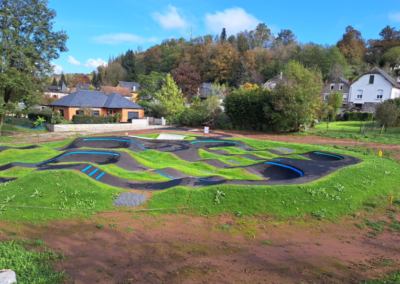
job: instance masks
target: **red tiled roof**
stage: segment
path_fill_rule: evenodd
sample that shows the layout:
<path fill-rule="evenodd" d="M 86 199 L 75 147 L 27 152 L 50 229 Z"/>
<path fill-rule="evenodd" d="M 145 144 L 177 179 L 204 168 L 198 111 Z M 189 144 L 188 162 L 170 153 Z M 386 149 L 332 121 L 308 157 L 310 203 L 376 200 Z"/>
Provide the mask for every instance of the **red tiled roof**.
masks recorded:
<path fill-rule="evenodd" d="M 101 88 L 101 92 L 105 94 L 105 95 L 109 95 L 113 93 L 116 93 L 122 96 L 127 97 L 132 97 L 132 94 L 128 88 L 115 87 L 107 86 L 102 86 Z"/>

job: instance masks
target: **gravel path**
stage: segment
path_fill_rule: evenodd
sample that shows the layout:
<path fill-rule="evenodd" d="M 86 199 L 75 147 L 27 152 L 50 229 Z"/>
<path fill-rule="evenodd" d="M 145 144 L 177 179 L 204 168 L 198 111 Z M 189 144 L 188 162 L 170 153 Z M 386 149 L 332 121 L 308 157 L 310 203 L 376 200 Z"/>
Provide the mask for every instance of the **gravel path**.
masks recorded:
<path fill-rule="evenodd" d="M 114 200 L 113 205 L 115 206 L 119 206 L 136 207 L 146 201 L 147 197 L 148 196 L 144 194 L 132 193 L 126 192 L 121 194 Z"/>

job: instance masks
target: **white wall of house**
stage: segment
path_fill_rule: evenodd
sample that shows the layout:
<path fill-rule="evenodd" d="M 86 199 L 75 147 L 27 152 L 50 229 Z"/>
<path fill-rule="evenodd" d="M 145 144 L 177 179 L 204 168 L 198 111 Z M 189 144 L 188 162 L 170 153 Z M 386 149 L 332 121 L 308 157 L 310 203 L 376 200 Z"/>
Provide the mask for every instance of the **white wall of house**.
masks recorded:
<path fill-rule="evenodd" d="M 50 96 L 52 98 L 57 98 L 59 99 L 69 95 L 70 94 L 63 93 L 59 93 L 45 92 L 45 95 Z"/>
<path fill-rule="evenodd" d="M 391 83 L 387 81 L 384 77 L 378 74 L 366 74 L 361 77 L 351 85 L 350 92 L 350 99 L 349 101 L 355 104 L 374 103 L 378 103 L 391 98 L 394 98 L 396 92 L 400 92 L 400 90 L 393 87 Z M 369 84 L 370 76 L 374 76 L 374 80 L 373 84 Z M 362 94 L 362 98 L 358 98 L 358 94 Z M 382 93 L 382 98 L 378 97 Z"/>

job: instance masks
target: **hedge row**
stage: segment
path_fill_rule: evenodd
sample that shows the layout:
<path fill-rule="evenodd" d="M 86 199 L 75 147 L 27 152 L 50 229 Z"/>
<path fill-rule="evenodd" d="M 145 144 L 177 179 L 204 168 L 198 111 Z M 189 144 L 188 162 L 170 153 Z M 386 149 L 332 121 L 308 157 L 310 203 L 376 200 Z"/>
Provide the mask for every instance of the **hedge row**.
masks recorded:
<path fill-rule="evenodd" d="M 35 128 L 34 122 L 28 119 L 21 118 L 7 117 L 5 121 L 7 123 L 11 125 L 18 125 L 33 128 Z"/>
<path fill-rule="evenodd" d="M 103 116 L 85 115 L 74 115 L 73 118 L 73 123 L 76 124 L 102 124 L 113 123 L 115 122 L 115 118 L 113 116 L 109 116 L 101 115 Z"/>
<path fill-rule="evenodd" d="M 35 121 L 39 118 L 37 117 L 43 117 L 46 121 L 47 123 L 51 123 L 52 116 L 52 112 L 50 111 L 36 111 L 28 114 L 28 119 L 34 121 Z"/>
<path fill-rule="evenodd" d="M 374 115 L 373 113 L 369 113 L 353 112 L 348 111 L 344 113 L 343 119 L 346 121 L 369 121 L 373 119 Z"/>

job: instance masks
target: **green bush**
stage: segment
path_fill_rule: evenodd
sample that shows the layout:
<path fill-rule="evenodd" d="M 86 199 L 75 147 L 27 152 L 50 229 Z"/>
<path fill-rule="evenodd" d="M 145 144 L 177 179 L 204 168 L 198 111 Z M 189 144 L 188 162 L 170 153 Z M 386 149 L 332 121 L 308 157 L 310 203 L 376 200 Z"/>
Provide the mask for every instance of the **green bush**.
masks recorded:
<path fill-rule="evenodd" d="M 232 127 L 232 125 L 228 123 L 229 121 L 229 119 L 225 113 L 221 112 L 218 116 L 218 125 L 217 123 L 218 128 L 223 129 L 231 129 Z"/>
<path fill-rule="evenodd" d="M 34 122 L 28 119 L 23 118 L 19 118 L 9 117 L 7 118 L 6 118 L 5 122 L 11 125 L 18 125 L 28 127 L 35 128 Z"/>
<path fill-rule="evenodd" d="M 346 121 L 369 121 L 373 119 L 374 115 L 373 113 L 368 113 L 352 112 L 348 111 L 344 113 L 343 119 Z"/>
<path fill-rule="evenodd" d="M 204 115 L 202 111 L 191 108 L 186 108 L 183 113 L 179 116 L 179 122 L 181 125 L 193 127 L 201 125 L 204 121 Z"/>
<path fill-rule="evenodd" d="M 74 115 L 73 118 L 73 123 L 76 124 L 101 124 L 114 123 L 115 119 L 114 116 L 109 116 L 101 115 L 103 116 L 85 115 Z"/>
<path fill-rule="evenodd" d="M 40 111 L 34 111 L 29 113 L 28 115 L 28 119 L 32 121 L 36 121 L 39 117 L 43 117 L 46 121 L 46 123 L 51 123 L 52 117 L 52 110 L 48 108 Z"/>

